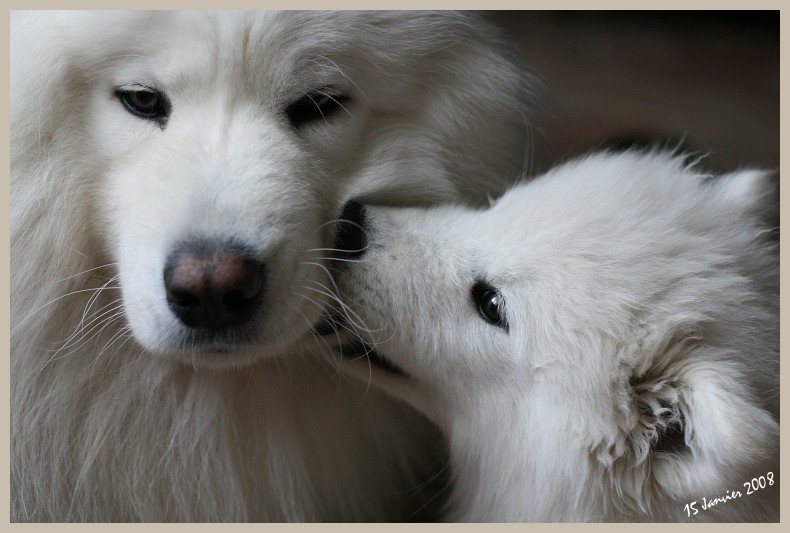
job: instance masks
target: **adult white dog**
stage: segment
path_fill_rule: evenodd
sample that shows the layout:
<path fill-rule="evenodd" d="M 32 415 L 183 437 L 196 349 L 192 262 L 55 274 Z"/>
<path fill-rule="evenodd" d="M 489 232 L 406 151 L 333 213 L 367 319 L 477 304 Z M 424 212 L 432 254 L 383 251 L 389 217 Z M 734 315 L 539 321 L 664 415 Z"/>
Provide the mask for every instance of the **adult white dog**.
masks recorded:
<path fill-rule="evenodd" d="M 14 521 L 96 521 L 399 520 L 414 517 L 430 496 L 426 480 L 436 474 L 437 438 L 428 422 L 409 407 L 340 378 L 311 331 L 330 299 L 326 261 L 340 207 L 351 197 L 391 204 L 421 204 L 479 198 L 502 191 L 503 179 L 521 170 L 526 143 L 524 74 L 504 54 L 493 28 L 467 14 L 383 12 L 17 12 L 11 18 L 12 243 L 11 512 Z"/>
<path fill-rule="evenodd" d="M 449 436 L 455 479 L 451 518 L 468 521 L 778 521 L 779 454 L 778 401 L 778 241 L 769 232 L 778 204 L 775 175 L 747 170 L 716 178 L 704 176 L 667 154 L 630 152 L 617 155 L 598 154 L 562 166 L 533 181 L 515 188 L 485 211 L 445 206 L 430 209 L 349 209 L 366 231 L 347 231 L 345 245 L 352 260 L 337 278 L 350 306 L 348 319 L 367 328 L 366 340 L 407 377 L 369 366 L 363 357 L 343 367 L 409 401 L 439 423 Z"/>

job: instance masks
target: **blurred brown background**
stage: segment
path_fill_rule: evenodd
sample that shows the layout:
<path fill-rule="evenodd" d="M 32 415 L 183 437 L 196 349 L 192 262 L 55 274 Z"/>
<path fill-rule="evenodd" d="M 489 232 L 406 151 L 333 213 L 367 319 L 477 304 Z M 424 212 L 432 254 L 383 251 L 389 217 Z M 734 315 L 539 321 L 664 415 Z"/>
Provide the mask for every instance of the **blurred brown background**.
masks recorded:
<path fill-rule="evenodd" d="M 683 139 L 685 148 L 708 154 L 703 165 L 712 170 L 730 170 L 743 166 L 779 167 L 780 52 L 779 11 L 692 11 L 582 12 L 500 11 L 488 13 L 518 48 L 526 64 L 543 83 L 536 108 L 535 129 L 536 170 L 607 143 L 634 140 L 658 141 Z"/>

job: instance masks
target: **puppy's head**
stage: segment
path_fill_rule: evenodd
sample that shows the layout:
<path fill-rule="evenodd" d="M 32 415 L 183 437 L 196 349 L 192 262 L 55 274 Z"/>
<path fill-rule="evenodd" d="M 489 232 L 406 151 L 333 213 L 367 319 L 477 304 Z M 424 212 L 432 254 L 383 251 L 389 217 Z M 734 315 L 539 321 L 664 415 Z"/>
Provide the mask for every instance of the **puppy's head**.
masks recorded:
<path fill-rule="evenodd" d="M 564 165 L 544 176 L 510 191 L 486 211 L 444 206 L 428 210 L 369 208 L 357 218 L 365 231 L 352 248 L 364 250 L 347 258 L 339 280 L 353 322 L 381 356 L 393 361 L 408 377 L 382 379 L 383 386 L 434 416 L 455 419 L 481 412 L 478 398 L 500 398 L 501 405 L 518 406 L 517 417 L 536 439 L 568 440 L 579 455 L 592 461 L 615 496 L 613 504 L 633 513 L 643 512 L 653 498 L 699 497 L 736 487 L 774 459 L 778 436 L 776 419 L 778 346 L 777 255 L 763 222 L 776 203 L 773 177 L 766 173 L 745 171 L 718 178 L 699 176 L 677 158 L 655 153 L 598 155 Z M 415 385 L 429 394 L 414 401 Z M 482 416 L 498 416 L 494 409 Z"/>

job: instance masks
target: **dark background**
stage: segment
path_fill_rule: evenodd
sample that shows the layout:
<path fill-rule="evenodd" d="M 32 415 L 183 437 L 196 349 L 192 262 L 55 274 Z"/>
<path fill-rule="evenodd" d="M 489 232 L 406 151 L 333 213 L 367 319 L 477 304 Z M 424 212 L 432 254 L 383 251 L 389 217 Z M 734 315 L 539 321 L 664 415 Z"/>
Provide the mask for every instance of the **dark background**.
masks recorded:
<path fill-rule="evenodd" d="M 780 28 L 778 11 L 649 11 L 627 12 L 608 11 L 556 12 L 534 11 L 494 11 L 487 14 L 503 29 L 530 69 L 542 82 L 535 107 L 534 128 L 536 158 L 534 171 L 610 142 L 683 140 L 685 148 L 708 155 L 702 165 L 714 171 L 727 171 L 748 165 L 778 170 L 780 126 Z"/>

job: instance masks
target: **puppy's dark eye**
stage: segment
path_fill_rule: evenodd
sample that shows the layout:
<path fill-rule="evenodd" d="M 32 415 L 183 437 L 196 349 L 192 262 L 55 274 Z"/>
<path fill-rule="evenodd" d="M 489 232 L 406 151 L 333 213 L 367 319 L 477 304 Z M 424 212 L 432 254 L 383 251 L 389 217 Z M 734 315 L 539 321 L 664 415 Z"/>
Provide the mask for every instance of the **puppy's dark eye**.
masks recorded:
<path fill-rule="evenodd" d="M 338 111 L 344 108 L 343 104 L 349 100 L 349 97 L 341 93 L 327 89 L 312 92 L 307 94 L 290 104 L 285 111 L 287 117 L 292 126 L 298 129 L 307 124 L 321 120 L 326 120 Z"/>
<path fill-rule="evenodd" d="M 132 114 L 141 118 L 157 121 L 161 124 L 165 122 L 170 112 L 170 104 L 166 97 L 161 93 L 153 89 L 143 87 L 131 89 L 118 88 L 115 93 L 126 109 Z"/>
<path fill-rule="evenodd" d="M 477 282 L 472 290 L 472 296 L 478 312 L 481 317 L 488 322 L 503 329 L 508 330 L 508 325 L 503 315 L 504 303 L 501 294 L 497 290 L 482 282 Z"/>
<path fill-rule="evenodd" d="M 478 301 L 478 309 L 482 317 L 489 322 L 493 324 L 499 324 L 502 320 L 499 309 L 501 297 L 500 297 L 499 293 L 493 290 L 486 290 L 480 297 Z"/>

